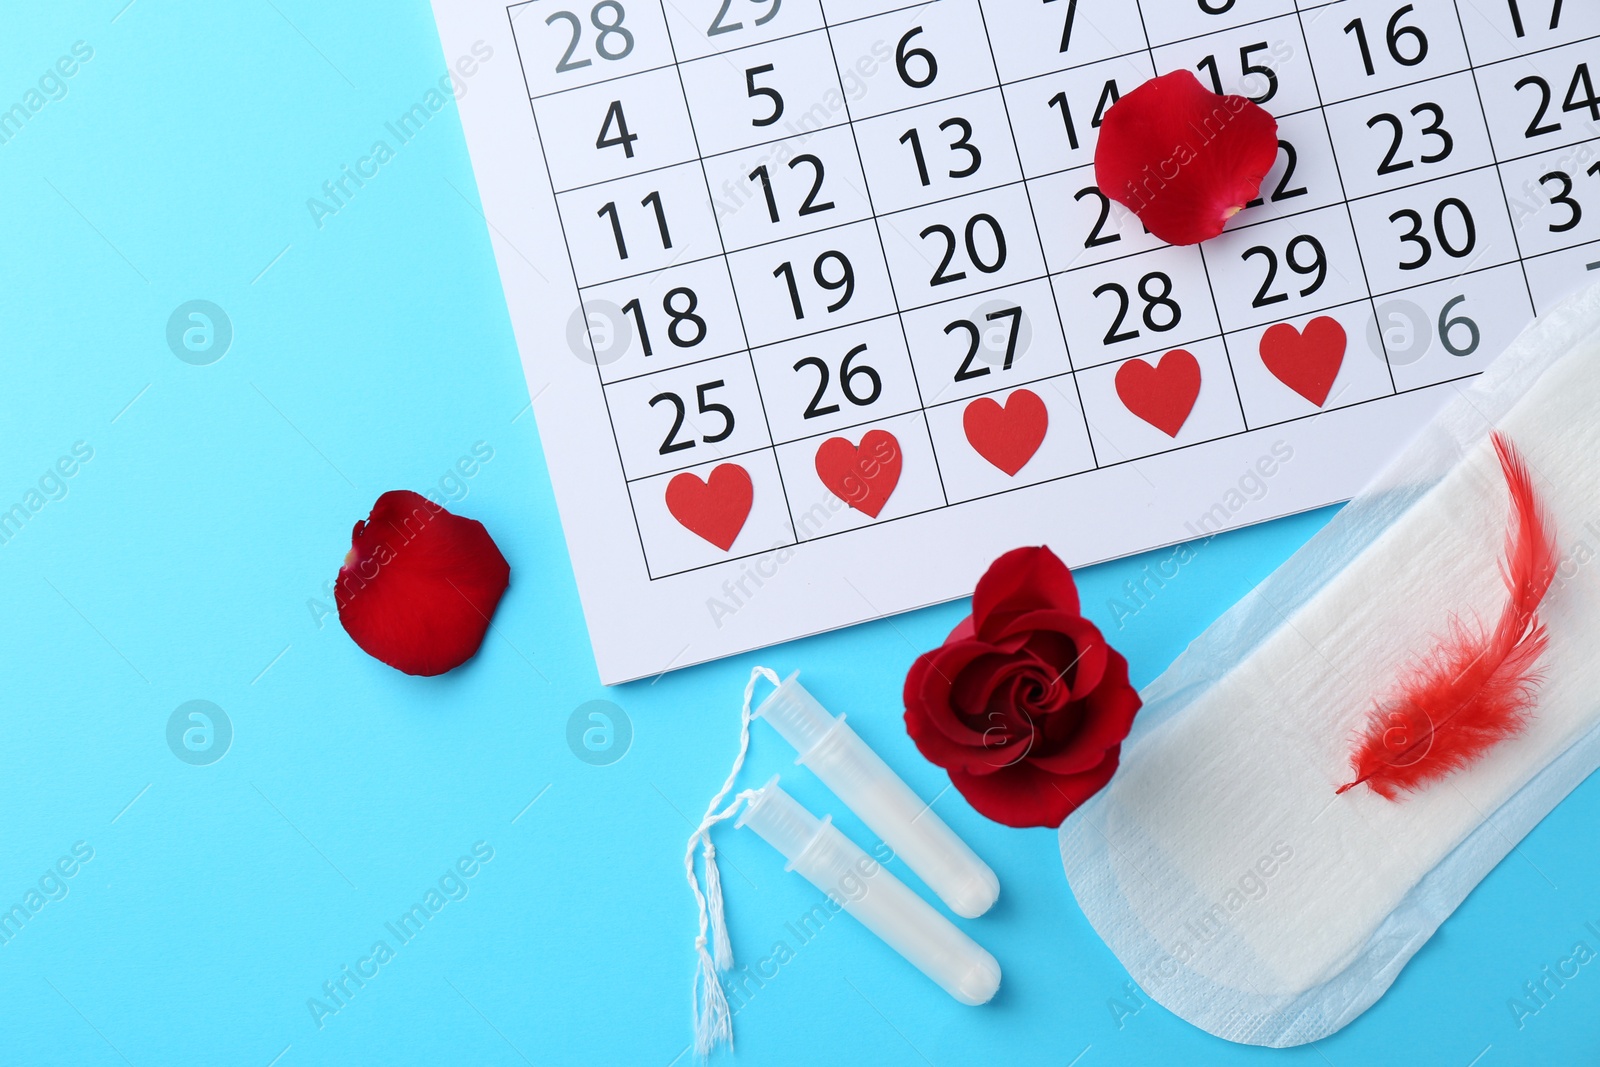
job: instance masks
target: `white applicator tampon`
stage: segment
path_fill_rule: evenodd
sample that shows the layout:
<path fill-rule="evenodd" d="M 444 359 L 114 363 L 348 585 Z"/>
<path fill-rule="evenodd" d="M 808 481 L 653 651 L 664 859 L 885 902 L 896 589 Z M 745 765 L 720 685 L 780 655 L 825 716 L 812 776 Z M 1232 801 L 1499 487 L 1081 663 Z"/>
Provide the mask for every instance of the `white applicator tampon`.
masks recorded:
<path fill-rule="evenodd" d="M 776 776 L 750 796 L 735 825 L 752 829 L 787 859 L 786 869 L 797 872 L 840 903 L 857 920 L 963 1004 L 976 1005 L 988 1002 L 998 990 L 1001 974 L 996 959 L 832 825 L 830 815 L 819 820 L 781 789 Z"/>
<path fill-rule="evenodd" d="M 800 753 L 796 762 L 809 768 L 958 915 L 971 919 L 985 913 L 998 898 L 999 884 L 994 872 L 960 839 L 846 723 L 843 713 L 835 718 L 797 682 L 797 672 L 789 676 L 754 712 L 753 718 L 764 718 Z"/>

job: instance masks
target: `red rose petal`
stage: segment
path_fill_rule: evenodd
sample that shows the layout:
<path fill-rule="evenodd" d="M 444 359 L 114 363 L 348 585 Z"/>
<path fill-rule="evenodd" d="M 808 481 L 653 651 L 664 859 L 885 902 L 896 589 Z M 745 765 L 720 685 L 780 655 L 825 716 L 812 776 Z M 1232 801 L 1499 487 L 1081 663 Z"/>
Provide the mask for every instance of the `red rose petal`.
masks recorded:
<path fill-rule="evenodd" d="M 1118 765 L 1119 749 L 1112 749 L 1091 771 L 1074 775 L 1054 775 L 1028 763 L 1021 763 L 998 773 L 979 775 L 956 770 L 949 770 L 952 783 L 979 813 L 996 822 L 1017 828 L 1040 827 L 1056 828 L 1074 811 L 1110 780 Z"/>
<path fill-rule="evenodd" d="M 1079 614 L 1079 598 L 1070 571 L 1049 548 L 1041 546 L 1019 548 L 1006 553 L 994 561 L 978 583 L 973 595 L 973 618 L 977 636 L 985 640 L 991 640 L 1003 633 L 1007 621 L 1027 611 L 1053 608 L 1073 615 Z"/>
<path fill-rule="evenodd" d="M 412 491 L 390 491 L 379 497 L 367 519 L 354 524 L 351 550 L 340 570 L 335 596 L 341 622 L 355 643 L 370 655 L 399 670 L 412 675 L 438 675 L 461 664 L 477 651 L 509 578 L 509 567 L 482 523 L 455 515 Z"/>
<path fill-rule="evenodd" d="M 1097 185 L 1105 195 L 1130 208 L 1153 235 L 1173 245 L 1195 244 L 1219 235 L 1229 218 L 1258 196 L 1261 184 L 1278 156 L 1277 121 L 1257 104 L 1241 96 L 1219 96 L 1203 87 L 1191 72 L 1181 69 L 1146 82 L 1109 108 L 1103 118 L 1095 159 Z"/>
<path fill-rule="evenodd" d="M 1064 636 L 1074 649 L 1074 653 L 1054 667 L 1069 687 L 1069 699 L 1080 699 L 1099 684 L 1105 668 L 1105 659 L 1108 647 L 1097 627 L 1074 612 L 1038 611 L 1019 616 L 1007 625 L 1007 636 L 1031 631 L 1029 646 L 1036 646 L 1037 634 L 1047 634 L 1053 637 Z"/>

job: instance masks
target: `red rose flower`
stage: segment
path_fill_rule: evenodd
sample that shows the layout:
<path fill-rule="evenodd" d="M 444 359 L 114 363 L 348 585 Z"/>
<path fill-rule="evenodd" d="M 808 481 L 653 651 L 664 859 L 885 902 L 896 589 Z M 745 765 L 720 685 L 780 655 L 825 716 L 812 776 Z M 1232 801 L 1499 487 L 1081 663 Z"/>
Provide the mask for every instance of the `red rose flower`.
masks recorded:
<path fill-rule="evenodd" d="M 1012 827 L 1057 826 L 1110 780 L 1118 764 L 1120 747 L 1142 702 L 1129 682 L 1126 660 L 1108 646 L 1096 627 L 1080 615 L 1078 595 L 1069 569 L 1046 547 L 1025 547 L 1008 552 L 993 563 L 975 588 L 972 615 L 957 626 L 941 647 L 919 657 L 908 673 L 904 690 L 906 728 L 924 757 L 947 770 L 952 783 L 983 816 Z"/>
<path fill-rule="evenodd" d="M 340 622 L 359 647 L 382 662 L 412 675 L 438 675 L 459 665 L 477 652 L 509 578 L 509 566 L 481 522 L 455 515 L 413 491 L 389 491 L 378 498 L 368 518 L 354 525 L 351 548 L 341 568 L 335 591 Z"/>
<path fill-rule="evenodd" d="M 1180 70 L 1152 79 L 1120 99 L 1104 115 L 1095 154 L 1096 182 L 1102 193 L 1132 210 L 1151 234 L 1173 245 L 1195 244 L 1221 234 L 1227 221 L 1256 197 L 1279 152 L 1276 119 L 1244 96 L 1220 96 L 1204 88 L 1190 71 Z"/>

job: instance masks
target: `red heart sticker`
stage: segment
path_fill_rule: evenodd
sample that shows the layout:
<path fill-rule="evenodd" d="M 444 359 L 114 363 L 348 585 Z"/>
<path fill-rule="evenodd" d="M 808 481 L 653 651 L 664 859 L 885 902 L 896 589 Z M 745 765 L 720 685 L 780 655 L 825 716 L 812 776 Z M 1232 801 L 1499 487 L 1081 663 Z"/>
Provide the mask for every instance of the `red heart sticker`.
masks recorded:
<path fill-rule="evenodd" d="M 842 437 L 830 438 L 819 447 L 815 457 L 817 474 L 825 486 L 852 508 L 874 519 L 878 516 L 894 491 L 901 473 L 902 453 L 897 438 L 887 430 L 873 429 L 863 435 L 858 447 Z"/>
<path fill-rule="evenodd" d="M 668 509 L 681 525 L 725 552 L 730 550 L 748 517 L 753 502 L 753 486 L 748 472 L 739 464 L 725 463 L 714 467 L 706 481 L 691 472 L 683 472 L 672 478 L 666 489 L 665 498 Z"/>
<path fill-rule="evenodd" d="M 1308 323 L 1303 332 L 1286 323 L 1274 325 L 1264 333 L 1259 344 L 1263 364 L 1278 380 L 1319 408 L 1325 403 L 1340 369 L 1347 347 L 1347 332 L 1337 320 L 1326 316 L 1319 316 Z"/>
<path fill-rule="evenodd" d="M 979 455 L 1009 476 L 1014 476 L 1036 453 L 1044 438 L 1048 427 L 1048 411 L 1042 399 L 1030 389 L 1017 389 L 1008 397 L 1004 406 L 989 397 L 978 398 L 967 406 L 963 415 L 963 425 L 968 441 Z"/>
<path fill-rule="evenodd" d="M 1154 367 L 1142 359 L 1132 359 L 1122 365 L 1115 374 L 1115 387 L 1120 400 L 1131 413 L 1175 439 L 1191 413 L 1201 387 L 1201 369 L 1195 357 L 1185 349 L 1168 351 Z"/>

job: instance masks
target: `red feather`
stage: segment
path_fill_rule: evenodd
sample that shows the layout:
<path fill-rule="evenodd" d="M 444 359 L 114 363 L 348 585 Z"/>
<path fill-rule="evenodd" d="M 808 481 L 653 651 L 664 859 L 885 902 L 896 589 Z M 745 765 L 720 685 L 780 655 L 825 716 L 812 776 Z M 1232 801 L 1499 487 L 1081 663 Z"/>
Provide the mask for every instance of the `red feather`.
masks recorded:
<path fill-rule="evenodd" d="M 1552 582 L 1557 564 L 1555 542 L 1525 463 L 1508 440 L 1495 431 L 1492 438 L 1510 493 L 1511 511 L 1501 572 L 1509 598 L 1492 633 L 1453 617 L 1448 635 L 1399 679 L 1390 695 L 1376 704 L 1350 759 L 1356 778 L 1338 789 L 1339 794 L 1363 783 L 1384 798 L 1396 801 L 1401 791 L 1417 791 L 1475 762 L 1497 743 L 1521 733 L 1530 718 L 1540 677 L 1537 666 L 1547 644 L 1547 634 L 1536 613 Z"/>

